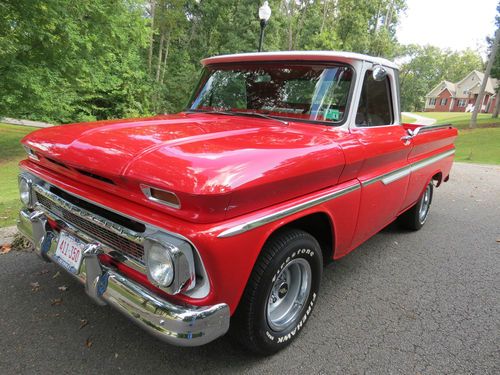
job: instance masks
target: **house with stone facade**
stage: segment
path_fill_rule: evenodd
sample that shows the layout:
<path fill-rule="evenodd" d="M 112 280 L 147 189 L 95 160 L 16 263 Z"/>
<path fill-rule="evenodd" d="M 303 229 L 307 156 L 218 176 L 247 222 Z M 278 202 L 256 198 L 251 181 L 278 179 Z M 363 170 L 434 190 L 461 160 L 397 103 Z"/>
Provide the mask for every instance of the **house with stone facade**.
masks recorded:
<path fill-rule="evenodd" d="M 474 70 L 459 82 L 453 83 L 445 80 L 441 82 L 428 93 L 425 98 L 425 106 L 424 110 L 430 112 L 472 112 L 479 92 L 480 87 L 484 79 L 484 73 Z M 496 91 L 499 80 L 490 77 L 487 83 L 484 97 L 481 109 L 481 113 L 493 113 L 498 95 Z"/>

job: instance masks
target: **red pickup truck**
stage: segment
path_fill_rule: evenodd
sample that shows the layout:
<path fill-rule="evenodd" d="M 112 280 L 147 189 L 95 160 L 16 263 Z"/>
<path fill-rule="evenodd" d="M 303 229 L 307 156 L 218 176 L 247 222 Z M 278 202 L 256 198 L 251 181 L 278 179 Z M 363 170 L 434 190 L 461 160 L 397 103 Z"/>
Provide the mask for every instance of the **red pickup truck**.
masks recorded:
<path fill-rule="evenodd" d="M 20 163 L 19 187 L 22 205 L 18 225 L 20 231 L 32 240 L 40 257 L 58 264 L 85 285 L 86 292 L 97 304 L 110 304 L 146 330 L 168 343 L 190 347 L 207 343 L 231 330 L 251 350 L 268 355 L 288 345 L 301 332 L 320 296 L 319 289 L 324 263 L 343 257 L 394 220 L 415 231 L 425 224 L 435 187 L 448 180 L 457 132 L 451 125 L 425 126 L 401 123 L 398 66 L 387 60 L 358 54 L 335 52 L 289 52 L 227 55 L 204 59 L 202 76 L 184 112 L 139 119 L 115 120 L 59 126 L 33 132 L 22 141 L 29 157 Z"/>

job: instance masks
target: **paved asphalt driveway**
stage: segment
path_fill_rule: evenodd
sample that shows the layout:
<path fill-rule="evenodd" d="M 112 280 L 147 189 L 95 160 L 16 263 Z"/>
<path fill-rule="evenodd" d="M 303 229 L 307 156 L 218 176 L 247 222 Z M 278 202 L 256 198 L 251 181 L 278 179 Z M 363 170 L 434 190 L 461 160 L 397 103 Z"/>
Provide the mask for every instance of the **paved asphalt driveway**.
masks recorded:
<path fill-rule="evenodd" d="M 500 374 L 500 366 L 500 168 L 455 164 L 450 182 L 437 190 L 426 227 L 416 233 L 406 233 L 390 226 L 348 256 L 325 269 L 319 301 L 311 320 L 296 342 L 283 352 L 268 358 L 259 358 L 246 353 L 226 337 L 200 348 L 179 348 L 166 345 L 148 335 L 109 307 L 96 307 L 86 296 L 82 287 L 65 274 L 58 274 L 56 266 L 44 263 L 33 254 L 14 252 L 0 256 L 0 374 L 25 373 L 59 374 L 64 373 L 155 373 L 166 374 L 189 373 L 325 373 L 423 374 L 456 373 Z M 60 286 L 68 286 L 68 291 L 59 291 Z M 89 321 L 87 325 L 81 328 L 81 320 Z"/>

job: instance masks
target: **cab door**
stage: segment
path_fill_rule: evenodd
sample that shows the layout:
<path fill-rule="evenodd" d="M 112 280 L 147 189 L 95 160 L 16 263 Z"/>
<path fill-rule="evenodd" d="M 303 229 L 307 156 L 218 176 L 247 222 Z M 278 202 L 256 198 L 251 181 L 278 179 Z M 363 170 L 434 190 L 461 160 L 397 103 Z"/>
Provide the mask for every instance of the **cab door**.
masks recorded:
<path fill-rule="evenodd" d="M 409 180 L 409 172 L 408 157 L 411 150 L 411 143 L 407 138 L 407 133 L 400 122 L 398 86 L 397 77 L 394 70 L 365 64 L 366 69 L 363 78 L 363 82 L 354 126 L 351 126 L 351 132 L 357 140 L 359 149 L 364 159 L 358 173 L 358 178 L 361 184 L 361 199 L 358 220 L 352 247 L 355 247 L 379 231 L 396 218 L 403 204 Z M 378 69 L 378 74 L 375 79 L 373 71 Z M 386 71 L 381 73 L 380 69 Z"/>

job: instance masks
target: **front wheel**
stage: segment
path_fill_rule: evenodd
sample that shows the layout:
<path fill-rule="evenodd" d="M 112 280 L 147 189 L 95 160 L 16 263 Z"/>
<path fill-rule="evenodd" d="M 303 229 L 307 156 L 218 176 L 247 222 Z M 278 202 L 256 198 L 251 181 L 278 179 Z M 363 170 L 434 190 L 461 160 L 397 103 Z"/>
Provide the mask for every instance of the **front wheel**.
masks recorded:
<path fill-rule="evenodd" d="M 422 228 L 426 221 L 428 216 L 433 195 L 433 184 L 434 183 L 430 182 L 421 196 L 418 202 L 410 209 L 401 215 L 398 219 L 399 223 L 403 228 L 411 230 L 418 230 Z"/>
<path fill-rule="evenodd" d="M 264 247 L 257 261 L 237 310 L 233 319 L 233 332 L 241 343 L 254 352 L 265 355 L 274 353 L 282 349 L 291 343 L 303 328 L 311 313 L 316 302 L 322 270 L 322 252 L 316 239 L 308 233 L 301 230 L 291 229 L 279 232 L 271 237 Z"/>

